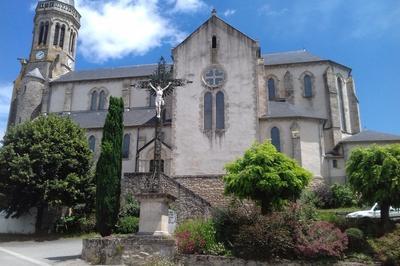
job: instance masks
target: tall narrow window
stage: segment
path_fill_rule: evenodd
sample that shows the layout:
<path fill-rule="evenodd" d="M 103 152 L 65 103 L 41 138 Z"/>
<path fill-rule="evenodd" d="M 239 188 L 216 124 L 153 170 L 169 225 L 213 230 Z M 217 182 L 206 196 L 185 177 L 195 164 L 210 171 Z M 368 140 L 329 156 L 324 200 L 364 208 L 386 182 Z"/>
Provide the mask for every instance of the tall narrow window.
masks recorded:
<path fill-rule="evenodd" d="M 347 131 L 346 121 L 346 117 L 344 105 L 343 87 L 343 85 L 341 80 L 338 76 L 337 81 L 338 87 L 339 101 L 340 109 L 341 121 L 342 129 L 343 131 Z"/>
<path fill-rule="evenodd" d="M 312 97 L 312 83 L 311 76 L 307 74 L 307 75 L 304 76 L 304 97 Z"/>
<path fill-rule="evenodd" d="M 89 138 L 88 143 L 89 141 L 89 148 L 93 153 L 95 150 L 95 143 L 96 141 L 95 136 L 91 135 Z"/>
<path fill-rule="evenodd" d="M 43 40 L 43 44 L 46 45 L 47 43 L 48 36 L 49 26 L 49 22 L 46 22 L 44 28 Z"/>
<path fill-rule="evenodd" d="M 225 109 L 224 102 L 224 96 L 223 92 L 219 91 L 216 95 L 216 129 L 224 129 L 225 127 L 225 116 L 224 107 Z"/>
<path fill-rule="evenodd" d="M 62 25 L 61 27 L 60 36 L 60 40 L 59 45 L 62 49 L 64 46 L 65 30 L 65 25 Z"/>
<path fill-rule="evenodd" d="M 42 44 L 43 40 L 44 30 L 44 24 L 42 21 L 40 24 L 39 34 L 38 45 Z"/>
<path fill-rule="evenodd" d="M 97 101 L 98 95 L 97 91 L 93 91 L 91 95 L 91 103 L 90 110 L 94 111 L 95 110 L 97 109 Z"/>
<path fill-rule="evenodd" d="M 280 133 L 278 128 L 277 127 L 273 127 L 271 130 L 271 142 L 279 152 L 281 151 L 280 138 Z"/>
<path fill-rule="evenodd" d="M 271 77 L 268 81 L 268 92 L 269 100 L 271 101 L 275 99 L 276 97 L 275 80 L 272 78 Z"/>
<path fill-rule="evenodd" d="M 106 99 L 105 92 L 103 91 L 101 91 L 99 95 L 99 102 L 98 109 L 100 110 L 104 110 L 105 108 Z"/>
<path fill-rule="evenodd" d="M 55 31 L 54 36 L 53 45 L 55 45 L 55 47 L 58 43 L 60 31 L 60 25 L 57 23 L 55 27 Z"/>
<path fill-rule="evenodd" d="M 156 96 L 151 92 L 149 90 L 149 105 L 150 107 L 154 107 L 155 105 L 155 100 Z"/>
<path fill-rule="evenodd" d="M 215 35 L 213 36 L 212 37 L 212 48 L 217 48 L 217 39 Z"/>
<path fill-rule="evenodd" d="M 74 48 L 75 42 L 75 33 L 71 31 L 71 34 L 70 43 L 71 41 L 70 46 L 70 52 L 73 56 L 74 53 L 74 50 L 75 46 Z"/>
<path fill-rule="evenodd" d="M 123 140 L 122 157 L 125 159 L 129 158 L 130 141 L 130 134 L 125 134 Z"/>
<path fill-rule="evenodd" d="M 204 96 L 204 129 L 207 130 L 211 130 L 212 128 L 212 96 L 211 92 L 207 92 Z"/>

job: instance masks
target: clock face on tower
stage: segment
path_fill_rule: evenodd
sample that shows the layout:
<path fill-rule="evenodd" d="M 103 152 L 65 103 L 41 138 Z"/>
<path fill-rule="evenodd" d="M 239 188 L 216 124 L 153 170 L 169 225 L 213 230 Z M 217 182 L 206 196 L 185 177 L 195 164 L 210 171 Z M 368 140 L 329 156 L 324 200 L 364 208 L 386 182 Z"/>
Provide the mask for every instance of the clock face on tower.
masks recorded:
<path fill-rule="evenodd" d="M 43 51 L 38 51 L 37 53 L 36 51 L 35 58 L 38 60 L 40 60 L 44 58 L 45 54 L 45 52 Z"/>

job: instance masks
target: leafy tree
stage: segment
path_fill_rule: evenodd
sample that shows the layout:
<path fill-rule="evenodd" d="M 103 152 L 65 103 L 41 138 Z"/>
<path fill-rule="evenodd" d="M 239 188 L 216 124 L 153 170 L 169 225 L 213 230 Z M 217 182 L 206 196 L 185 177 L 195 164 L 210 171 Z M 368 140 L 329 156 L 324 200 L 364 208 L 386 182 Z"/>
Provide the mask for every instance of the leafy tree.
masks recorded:
<path fill-rule="evenodd" d="M 123 118 L 124 106 L 122 98 L 110 97 L 110 103 L 108 112 L 104 126 L 101 147 L 101 154 L 97 163 L 96 170 L 96 217 L 97 229 L 102 236 L 106 236 L 110 235 L 118 220 L 118 216 L 120 205 L 120 184 L 122 164 L 122 149 L 123 127 Z"/>
<path fill-rule="evenodd" d="M 7 205 L 0 208 L 6 212 L 8 217 L 18 217 L 28 212 L 31 208 L 36 207 L 38 211 L 35 231 L 40 232 L 42 226 L 43 213 L 49 206 L 54 207 L 65 206 L 72 207 L 78 204 L 88 204 L 93 200 L 94 192 L 94 182 L 93 177 L 90 173 L 91 163 L 91 154 L 84 131 L 80 128 L 69 118 L 50 115 L 48 116 L 41 116 L 32 121 L 26 122 L 15 127 L 9 129 L 4 138 L 4 145 L 0 149 L 0 192 L 7 197 Z"/>
<path fill-rule="evenodd" d="M 300 195 L 302 190 L 308 183 L 311 177 L 311 173 L 302 168 L 293 160 L 289 158 L 282 153 L 278 152 L 270 142 L 265 142 L 261 144 L 255 144 L 245 152 L 244 156 L 230 163 L 225 166 L 227 173 L 224 177 L 225 187 L 226 194 L 232 194 L 240 198 L 250 198 L 260 203 L 263 215 L 269 212 L 274 208 L 280 208 L 288 200 L 296 200 Z"/>
<path fill-rule="evenodd" d="M 352 186 L 354 190 L 360 192 L 362 200 L 371 204 L 378 202 L 381 208 L 381 220 L 385 225 L 389 220 L 389 209 L 391 205 L 400 205 L 400 145 L 379 146 L 375 145 L 368 147 L 354 149 L 347 163 L 346 170 L 350 185 Z"/>

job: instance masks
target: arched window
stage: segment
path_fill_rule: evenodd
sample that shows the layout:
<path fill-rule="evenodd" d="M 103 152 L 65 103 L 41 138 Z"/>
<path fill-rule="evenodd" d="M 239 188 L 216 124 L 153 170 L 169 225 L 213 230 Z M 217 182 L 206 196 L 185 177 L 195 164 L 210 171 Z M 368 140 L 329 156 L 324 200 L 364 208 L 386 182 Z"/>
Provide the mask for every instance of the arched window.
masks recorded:
<path fill-rule="evenodd" d="M 44 23 L 42 22 L 40 23 L 39 34 L 38 45 L 42 44 L 43 40 L 44 30 Z"/>
<path fill-rule="evenodd" d="M 75 33 L 71 30 L 70 37 L 70 39 L 69 50 L 72 55 L 74 52 L 75 37 Z"/>
<path fill-rule="evenodd" d="M 97 91 L 93 91 L 91 95 L 91 103 L 90 110 L 94 111 L 95 110 L 97 109 L 97 103 L 98 93 Z"/>
<path fill-rule="evenodd" d="M 271 77 L 268 81 L 268 92 L 269 100 L 271 101 L 275 99 L 276 97 L 275 80 L 272 78 Z"/>
<path fill-rule="evenodd" d="M 122 157 L 126 159 L 127 158 L 129 158 L 130 140 L 130 134 L 125 134 L 123 140 Z"/>
<path fill-rule="evenodd" d="M 271 130 L 271 142 L 279 152 L 281 151 L 280 140 L 280 133 L 278 128 L 277 127 L 273 127 Z"/>
<path fill-rule="evenodd" d="M 54 36 L 53 45 L 55 45 L 55 47 L 58 43 L 60 31 L 60 26 L 58 22 L 55 27 L 55 31 Z"/>
<path fill-rule="evenodd" d="M 48 34 L 49 28 L 49 22 L 46 22 L 44 28 L 43 40 L 43 44 L 46 45 L 47 43 Z"/>
<path fill-rule="evenodd" d="M 207 92 L 204 96 L 204 129 L 207 130 L 211 130 L 212 128 L 212 96 L 211 92 Z"/>
<path fill-rule="evenodd" d="M 337 80 L 338 88 L 340 110 L 342 130 L 345 131 L 347 131 L 346 120 L 346 115 L 344 106 L 344 102 L 343 87 L 342 81 L 338 76 Z"/>
<path fill-rule="evenodd" d="M 312 83 L 311 76 L 307 74 L 304 77 L 304 97 L 312 97 Z"/>
<path fill-rule="evenodd" d="M 65 30 L 65 25 L 63 25 L 61 26 L 60 39 L 59 45 L 62 49 L 64 46 Z"/>
<path fill-rule="evenodd" d="M 89 141 L 89 148 L 93 153 L 95 150 L 95 143 L 96 141 L 95 136 L 91 135 L 89 138 L 88 143 Z"/>
<path fill-rule="evenodd" d="M 224 107 L 225 109 L 224 102 L 224 96 L 223 92 L 219 91 L 216 95 L 216 129 L 224 129 L 225 127 L 225 116 Z"/>
<path fill-rule="evenodd" d="M 212 48 L 217 48 L 217 39 L 215 35 L 213 36 L 212 37 Z"/>
<path fill-rule="evenodd" d="M 105 108 L 106 99 L 105 92 L 103 91 L 101 91 L 99 95 L 99 102 L 98 109 L 100 110 L 104 110 Z"/>

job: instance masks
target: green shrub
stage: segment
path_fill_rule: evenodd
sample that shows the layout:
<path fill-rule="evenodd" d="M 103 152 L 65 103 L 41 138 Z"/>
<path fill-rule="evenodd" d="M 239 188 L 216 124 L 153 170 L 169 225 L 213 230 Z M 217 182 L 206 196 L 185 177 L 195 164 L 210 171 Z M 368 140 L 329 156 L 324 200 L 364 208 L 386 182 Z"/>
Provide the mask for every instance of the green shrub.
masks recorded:
<path fill-rule="evenodd" d="M 379 259 L 386 265 L 400 265 L 400 225 L 398 224 L 393 232 L 386 234 L 380 238 L 367 240 L 368 242 Z"/>
<path fill-rule="evenodd" d="M 137 232 L 139 227 L 139 218 L 137 217 L 131 216 L 127 216 L 125 217 L 121 217 L 119 220 L 115 229 L 115 232 L 121 234 L 132 234 Z"/>
<path fill-rule="evenodd" d="M 326 185 L 324 184 L 320 184 L 316 186 L 315 186 L 312 191 L 315 195 L 315 206 L 318 208 L 331 208 L 333 199 L 332 192 L 330 188 Z"/>
<path fill-rule="evenodd" d="M 227 252 L 224 247 L 217 242 L 216 237 L 216 231 L 213 222 L 210 220 L 206 220 L 198 219 L 196 220 L 188 220 L 184 222 L 177 227 L 175 231 L 175 235 L 177 240 L 178 252 L 185 254 L 205 254 L 222 255 Z"/>
<path fill-rule="evenodd" d="M 365 239 L 364 234 L 360 229 L 356 228 L 348 228 L 345 232 L 347 235 L 349 243 L 348 242 L 348 247 L 349 251 L 355 252 L 356 251 L 361 251 L 364 249 L 366 242 L 365 244 Z"/>
<path fill-rule="evenodd" d="M 140 213 L 140 206 L 138 201 L 134 199 L 131 195 L 127 195 L 125 198 L 124 204 L 122 205 L 121 210 L 119 216 L 122 217 L 130 216 L 139 217 Z"/>
<path fill-rule="evenodd" d="M 357 200 L 355 196 L 355 194 L 352 190 L 348 185 L 335 184 L 331 186 L 332 198 L 331 208 L 349 207 L 354 206 L 357 204 Z"/>

